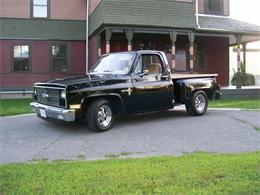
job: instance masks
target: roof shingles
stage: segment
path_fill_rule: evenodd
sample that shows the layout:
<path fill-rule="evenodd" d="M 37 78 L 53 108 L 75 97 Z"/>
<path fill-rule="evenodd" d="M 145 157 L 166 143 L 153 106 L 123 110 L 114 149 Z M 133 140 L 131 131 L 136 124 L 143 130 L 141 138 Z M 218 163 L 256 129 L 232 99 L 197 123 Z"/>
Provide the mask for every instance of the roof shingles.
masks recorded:
<path fill-rule="evenodd" d="M 194 14 L 195 12 L 195 5 L 192 3 L 173 1 L 166 1 L 160 2 L 163 0 L 102 0 L 99 6 L 96 10 L 90 17 L 90 34 L 97 30 L 99 26 L 103 24 L 118 25 L 145 26 L 160 27 L 177 28 L 188 29 L 192 29 L 196 28 L 196 19 Z"/>
<path fill-rule="evenodd" d="M 258 33 L 260 33 L 260 26 L 241 21 L 228 17 L 224 17 L 204 16 L 199 16 L 199 23 L 201 30 L 209 30 L 226 32 L 245 33 L 253 34 Z"/>

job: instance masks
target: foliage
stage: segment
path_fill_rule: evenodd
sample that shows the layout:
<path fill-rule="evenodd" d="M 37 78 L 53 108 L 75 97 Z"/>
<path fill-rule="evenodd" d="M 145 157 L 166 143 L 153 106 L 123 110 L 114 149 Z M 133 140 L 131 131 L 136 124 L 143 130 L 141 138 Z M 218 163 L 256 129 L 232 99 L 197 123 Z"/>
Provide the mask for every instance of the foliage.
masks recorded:
<path fill-rule="evenodd" d="M 250 86 L 255 85 L 255 79 L 254 75 L 247 73 L 246 74 L 245 65 L 242 61 L 241 63 L 241 86 Z M 234 73 L 234 75 L 231 81 L 232 86 L 233 85 L 236 85 L 238 81 L 238 73 Z"/>

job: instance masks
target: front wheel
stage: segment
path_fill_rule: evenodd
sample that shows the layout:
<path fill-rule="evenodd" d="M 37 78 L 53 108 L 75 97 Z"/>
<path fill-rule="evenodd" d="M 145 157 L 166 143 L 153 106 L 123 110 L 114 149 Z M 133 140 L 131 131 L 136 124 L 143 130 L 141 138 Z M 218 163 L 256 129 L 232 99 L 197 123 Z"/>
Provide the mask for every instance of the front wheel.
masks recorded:
<path fill-rule="evenodd" d="M 114 121 L 114 116 L 112 106 L 109 101 L 108 101 L 104 99 L 100 99 L 93 102 L 88 106 L 87 111 L 86 117 L 88 126 L 91 129 L 99 132 L 103 132 L 109 130 L 111 127 Z"/>
<path fill-rule="evenodd" d="M 193 93 L 191 98 L 190 100 L 186 102 L 185 106 L 188 113 L 193 116 L 200 116 L 204 114 L 207 110 L 208 106 L 208 101 L 207 94 L 203 91 L 197 91 Z"/>

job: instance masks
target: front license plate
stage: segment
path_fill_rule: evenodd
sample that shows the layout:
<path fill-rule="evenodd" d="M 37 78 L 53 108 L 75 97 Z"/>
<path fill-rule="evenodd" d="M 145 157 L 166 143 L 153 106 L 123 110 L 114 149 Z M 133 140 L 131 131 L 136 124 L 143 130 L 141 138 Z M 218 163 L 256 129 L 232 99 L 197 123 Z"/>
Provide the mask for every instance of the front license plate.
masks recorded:
<path fill-rule="evenodd" d="M 44 109 L 40 109 L 40 116 L 44 118 L 47 118 L 46 111 Z"/>

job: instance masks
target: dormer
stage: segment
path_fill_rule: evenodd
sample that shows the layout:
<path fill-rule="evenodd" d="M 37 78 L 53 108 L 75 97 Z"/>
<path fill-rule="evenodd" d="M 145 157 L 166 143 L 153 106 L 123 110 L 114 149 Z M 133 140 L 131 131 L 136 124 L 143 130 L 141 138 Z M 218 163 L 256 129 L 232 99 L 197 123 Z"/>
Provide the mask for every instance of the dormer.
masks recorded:
<path fill-rule="evenodd" d="M 229 0 L 198 0 L 198 4 L 199 14 L 213 15 L 222 16 L 229 16 L 230 14 L 230 4 Z"/>

